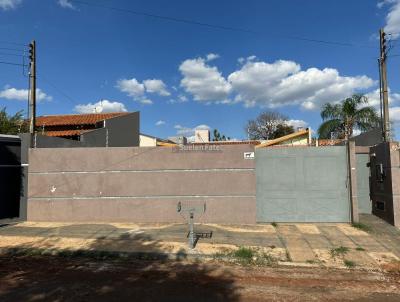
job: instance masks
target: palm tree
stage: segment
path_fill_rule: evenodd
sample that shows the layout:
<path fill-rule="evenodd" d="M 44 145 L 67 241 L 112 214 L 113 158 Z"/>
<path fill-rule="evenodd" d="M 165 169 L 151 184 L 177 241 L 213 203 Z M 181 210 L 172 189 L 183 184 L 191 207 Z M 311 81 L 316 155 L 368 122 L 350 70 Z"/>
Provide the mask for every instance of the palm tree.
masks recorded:
<path fill-rule="evenodd" d="M 332 104 L 328 103 L 323 106 L 321 113 L 321 117 L 323 121 L 318 130 L 319 138 L 330 138 L 331 133 L 335 132 L 339 134 L 339 138 L 343 138 L 346 140 L 351 137 L 355 129 L 359 130 L 363 132 L 376 128 L 379 124 L 380 119 L 379 119 L 375 109 L 368 105 L 368 98 L 363 95 L 357 94 L 343 100 L 338 104 Z"/>

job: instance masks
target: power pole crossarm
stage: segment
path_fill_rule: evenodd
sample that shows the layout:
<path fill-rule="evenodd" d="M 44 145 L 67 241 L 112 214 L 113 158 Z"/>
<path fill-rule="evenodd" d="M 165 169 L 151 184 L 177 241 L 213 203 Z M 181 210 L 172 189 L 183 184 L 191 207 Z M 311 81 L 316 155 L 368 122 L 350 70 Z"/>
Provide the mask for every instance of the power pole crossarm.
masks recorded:
<path fill-rule="evenodd" d="M 30 90 L 29 105 L 30 121 L 29 130 L 30 134 L 34 134 L 35 130 L 36 122 L 36 43 L 34 39 L 29 45 L 29 49 L 30 69 L 29 77 L 30 81 Z"/>
<path fill-rule="evenodd" d="M 380 29 L 380 69 L 382 89 L 383 123 L 383 133 L 385 141 L 390 141 L 390 130 L 389 109 L 388 93 L 387 74 L 387 68 L 386 61 L 387 57 L 386 40 L 386 35 L 383 29 Z"/>

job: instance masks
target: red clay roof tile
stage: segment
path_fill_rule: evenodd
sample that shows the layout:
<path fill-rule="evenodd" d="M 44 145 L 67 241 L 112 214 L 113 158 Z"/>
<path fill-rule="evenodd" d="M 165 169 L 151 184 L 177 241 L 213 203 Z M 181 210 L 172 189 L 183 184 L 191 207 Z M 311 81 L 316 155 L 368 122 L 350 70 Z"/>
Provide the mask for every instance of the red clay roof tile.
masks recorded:
<path fill-rule="evenodd" d="M 128 114 L 128 112 L 118 112 L 114 113 L 107 113 L 85 114 L 58 115 L 40 116 L 36 118 L 36 127 L 47 126 L 52 126 L 75 125 L 93 125 L 101 121 L 119 116 Z"/>

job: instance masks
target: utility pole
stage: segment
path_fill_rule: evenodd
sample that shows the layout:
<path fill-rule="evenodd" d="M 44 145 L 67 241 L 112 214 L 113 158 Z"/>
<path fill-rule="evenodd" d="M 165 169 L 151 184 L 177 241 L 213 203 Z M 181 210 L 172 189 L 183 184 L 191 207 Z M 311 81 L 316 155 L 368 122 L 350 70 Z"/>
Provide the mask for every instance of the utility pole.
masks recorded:
<path fill-rule="evenodd" d="M 34 39 L 29 45 L 29 50 L 30 68 L 29 77 L 30 81 L 29 102 L 29 118 L 30 120 L 29 131 L 32 136 L 35 132 L 36 120 L 36 43 Z"/>
<path fill-rule="evenodd" d="M 387 58 L 386 39 L 386 35 L 383 29 L 380 29 L 379 33 L 380 37 L 380 69 L 382 90 L 383 122 L 383 131 L 384 141 L 390 141 L 390 129 L 389 110 L 388 95 L 387 72 L 386 60 Z"/>

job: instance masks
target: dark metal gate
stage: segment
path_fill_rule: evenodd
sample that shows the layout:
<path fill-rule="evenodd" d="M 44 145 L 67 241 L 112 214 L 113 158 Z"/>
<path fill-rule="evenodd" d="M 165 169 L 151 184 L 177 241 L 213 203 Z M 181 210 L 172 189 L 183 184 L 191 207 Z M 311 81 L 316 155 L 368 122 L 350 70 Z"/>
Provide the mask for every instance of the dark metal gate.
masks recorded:
<path fill-rule="evenodd" d="M 17 136 L 0 135 L 0 219 L 9 219 L 18 217 L 20 210 L 20 199 L 23 188 L 22 187 L 22 177 L 21 154 L 21 139 Z"/>

